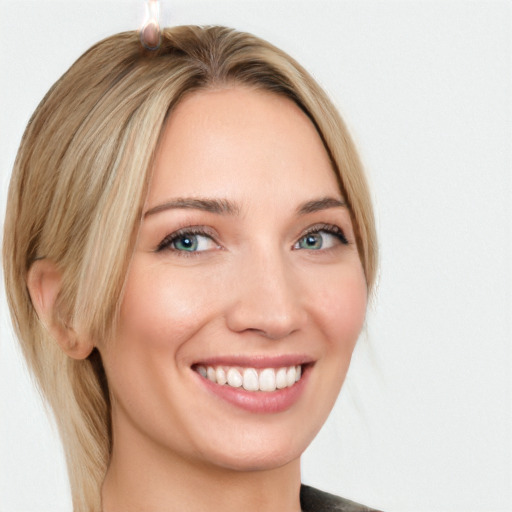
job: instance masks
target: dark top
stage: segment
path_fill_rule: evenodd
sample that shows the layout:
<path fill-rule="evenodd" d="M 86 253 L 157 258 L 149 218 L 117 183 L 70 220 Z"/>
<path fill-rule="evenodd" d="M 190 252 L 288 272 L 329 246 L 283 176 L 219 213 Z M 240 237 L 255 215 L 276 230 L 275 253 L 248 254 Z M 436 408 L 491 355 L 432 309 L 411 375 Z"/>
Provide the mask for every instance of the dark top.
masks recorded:
<path fill-rule="evenodd" d="M 349 500 L 330 494 L 302 484 L 300 494 L 300 498 L 301 508 L 303 512 L 378 512 L 377 510 L 361 505 Z"/>

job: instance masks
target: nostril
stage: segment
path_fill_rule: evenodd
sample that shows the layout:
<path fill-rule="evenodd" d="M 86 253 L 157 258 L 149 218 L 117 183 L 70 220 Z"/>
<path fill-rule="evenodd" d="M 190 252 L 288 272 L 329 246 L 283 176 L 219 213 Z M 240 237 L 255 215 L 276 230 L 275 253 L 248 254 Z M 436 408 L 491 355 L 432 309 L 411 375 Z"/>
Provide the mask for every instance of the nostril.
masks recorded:
<path fill-rule="evenodd" d="M 233 301 L 226 310 L 226 320 L 229 329 L 237 333 L 247 332 L 275 340 L 283 338 L 300 329 L 307 315 L 301 295 L 297 289 L 297 280 L 290 273 L 290 268 L 283 268 L 284 262 L 279 263 L 278 258 L 271 258 L 267 253 L 257 262 L 252 263 L 245 261 L 245 275 L 237 275 L 236 282 L 233 282 L 232 293 Z"/>
<path fill-rule="evenodd" d="M 296 329 L 287 325 L 277 325 L 269 325 L 265 328 L 250 328 L 243 330 L 246 332 L 253 333 L 264 338 L 272 340 L 277 340 L 285 338 L 293 333 Z"/>

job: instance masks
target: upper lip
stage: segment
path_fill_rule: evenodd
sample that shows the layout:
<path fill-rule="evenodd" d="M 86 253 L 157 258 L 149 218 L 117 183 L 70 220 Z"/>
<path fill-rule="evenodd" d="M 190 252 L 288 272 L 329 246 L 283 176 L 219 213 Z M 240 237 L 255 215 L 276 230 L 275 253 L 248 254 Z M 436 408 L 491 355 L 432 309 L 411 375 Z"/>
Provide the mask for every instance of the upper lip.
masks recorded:
<path fill-rule="evenodd" d="M 243 355 L 218 356 L 210 357 L 196 361 L 192 366 L 229 366 L 248 367 L 258 369 L 287 367 L 313 363 L 315 359 L 310 356 L 302 354 L 283 354 L 274 356 L 262 355 L 255 355 L 251 356 Z"/>

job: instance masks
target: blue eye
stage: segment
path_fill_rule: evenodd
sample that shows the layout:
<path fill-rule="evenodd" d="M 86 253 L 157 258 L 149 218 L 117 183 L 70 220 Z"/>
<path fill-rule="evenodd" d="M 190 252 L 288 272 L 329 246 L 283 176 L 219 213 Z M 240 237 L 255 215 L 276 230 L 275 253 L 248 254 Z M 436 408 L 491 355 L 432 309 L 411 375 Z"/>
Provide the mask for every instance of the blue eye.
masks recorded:
<path fill-rule="evenodd" d="M 317 228 L 301 237 L 294 246 L 294 249 L 305 249 L 312 250 L 329 249 L 340 244 L 346 245 L 349 244 L 340 228 L 334 226 L 330 226 L 321 229 Z"/>
<path fill-rule="evenodd" d="M 321 249 L 324 243 L 324 241 L 321 233 L 313 233 L 305 236 L 301 238 L 298 242 L 298 248 L 306 249 L 310 249 L 314 250 Z"/>
<path fill-rule="evenodd" d="M 196 251 L 199 245 L 198 236 L 196 235 L 186 235 L 178 238 L 173 241 L 171 245 L 174 249 L 186 251 L 191 252 Z"/>
<path fill-rule="evenodd" d="M 205 251 L 219 247 L 210 236 L 204 233 L 186 231 L 178 232 L 171 234 L 162 241 L 157 248 L 157 251 L 161 251 L 167 249 L 173 251 L 180 252 L 193 253 Z"/>

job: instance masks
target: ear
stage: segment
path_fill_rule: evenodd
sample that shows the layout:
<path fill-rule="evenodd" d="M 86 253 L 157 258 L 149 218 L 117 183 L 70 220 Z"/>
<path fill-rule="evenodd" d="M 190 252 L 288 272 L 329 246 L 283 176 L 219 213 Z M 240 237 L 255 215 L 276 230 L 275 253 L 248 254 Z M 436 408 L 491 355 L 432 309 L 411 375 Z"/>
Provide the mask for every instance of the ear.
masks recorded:
<path fill-rule="evenodd" d="M 94 347 L 93 343 L 85 337 L 78 336 L 74 329 L 68 326 L 60 320 L 56 310 L 56 301 L 61 289 L 62 275 L 54 262 L 48 259 L 36 260 L 31 266 L 27 275 L 27 285 L 32 303 L 41 322 L 54 338 L 65 353 L 69 356 L 75 359 L 84 359 L 90 354 Z"/>

